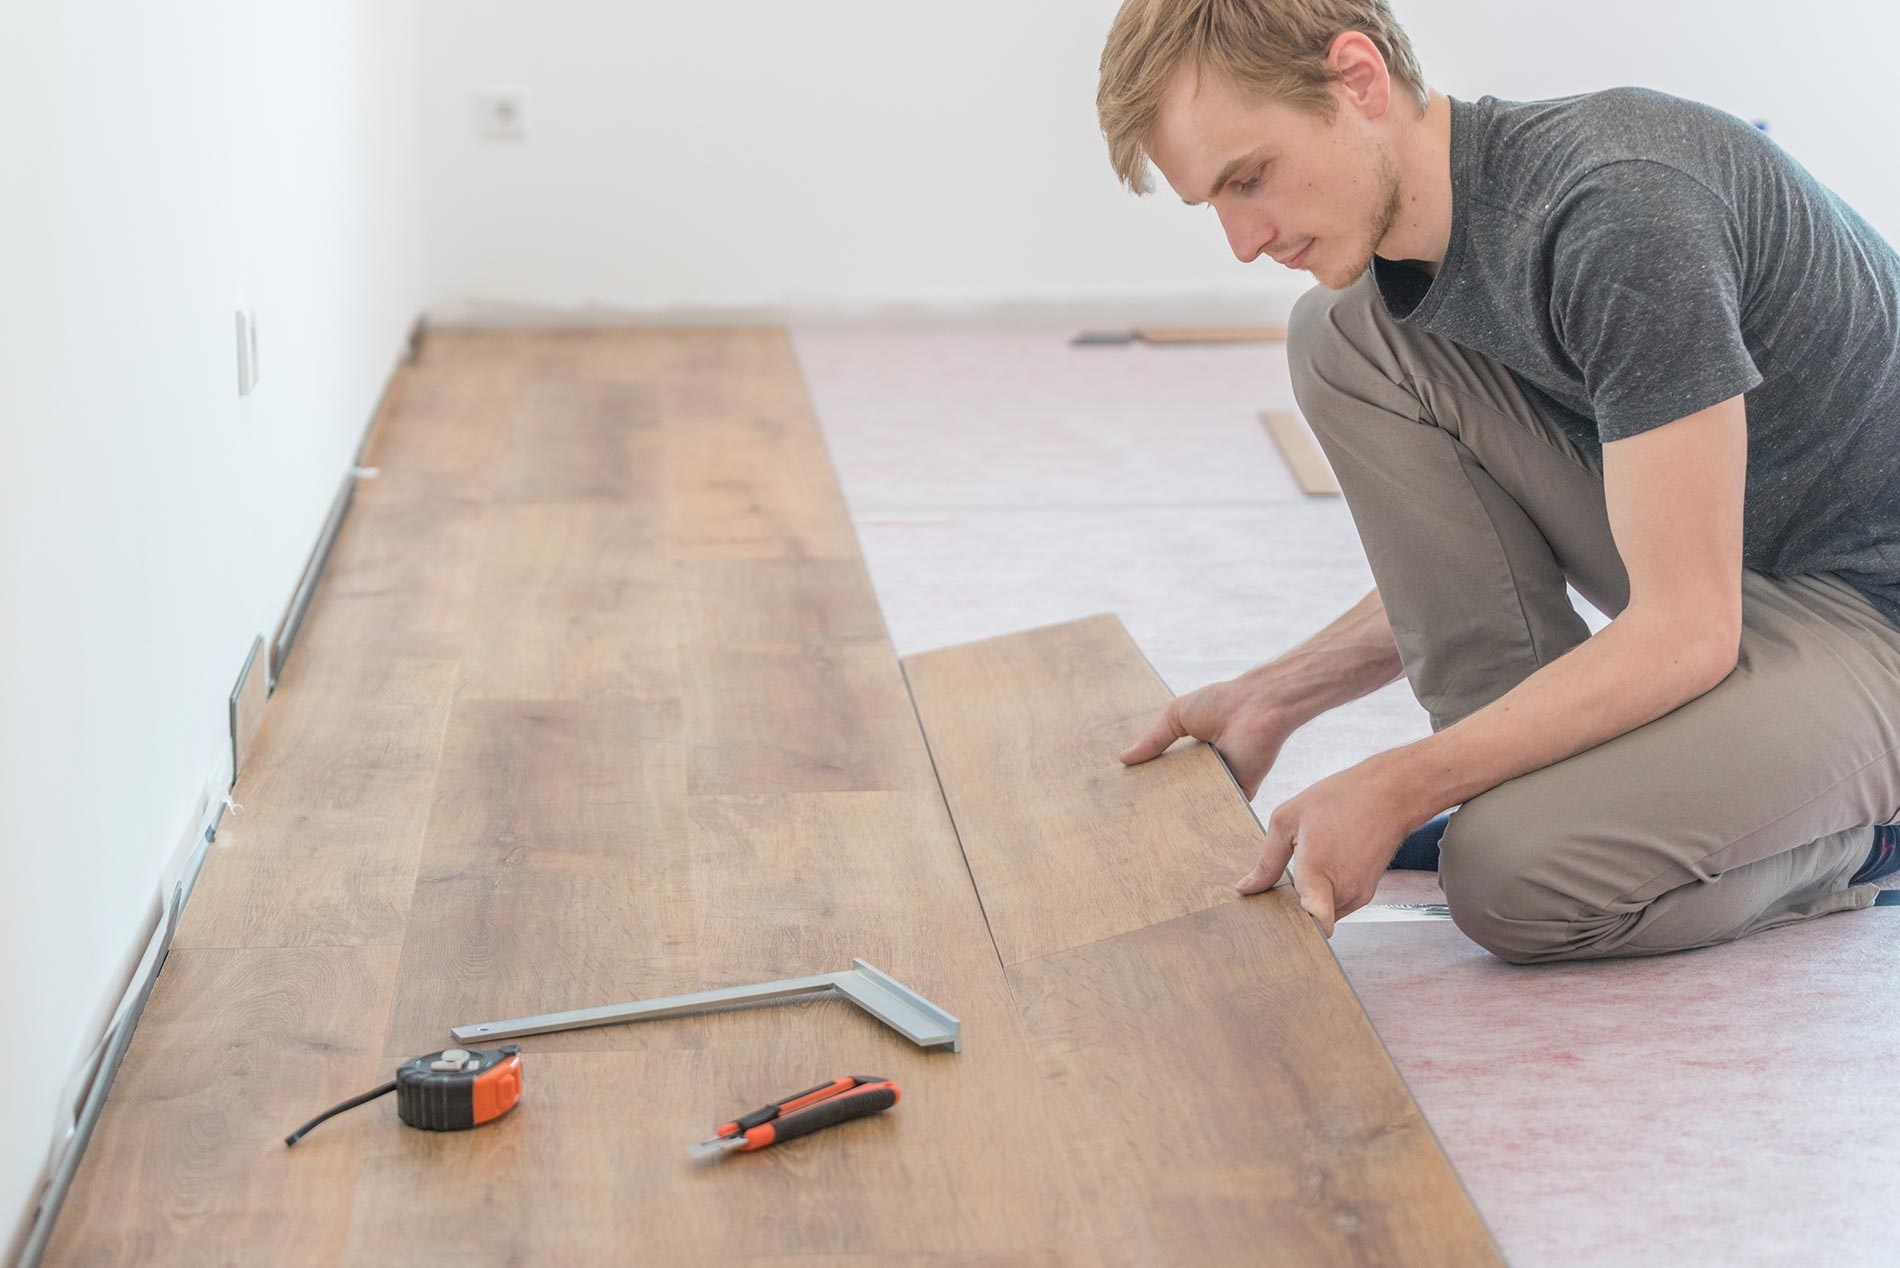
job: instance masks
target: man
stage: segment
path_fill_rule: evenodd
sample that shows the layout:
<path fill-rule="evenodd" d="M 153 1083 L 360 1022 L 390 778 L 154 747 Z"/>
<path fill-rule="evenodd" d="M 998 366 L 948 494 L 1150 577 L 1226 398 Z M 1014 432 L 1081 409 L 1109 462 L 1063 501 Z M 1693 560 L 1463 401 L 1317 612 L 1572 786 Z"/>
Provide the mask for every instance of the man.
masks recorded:
<path fill-rule="evenodd" d="M 1108 37 L 1097 107 L 1118 176 L 1141 193 L 1149 160 L 1188 203 L 1211 205 L 1241 262 L 1266 255 L 1323 283 L 1295 307 L 1288 343 L 1295 392 L 1341 483 L 1377 588 L 1309 642 L 1247 675 L 1181 697 L 1122 760 L 1147 761 L 1184 736 L 1214 744 L 1250 798 L 1293 729 L 1404 674 L 1433 721 L 1432 737 L 1372 757 L 1305 790 L 1272 811 L 1260 863 L 1237 887 L 1254 894 L 1289 876 L 1321 930 L 1368 901 L 1396 849 L 1439 849 L 1440 883 L 1461 930 L 1515 963 L 1668 953 L 1877 902 L 1877 880 L 1899 865 L 1900 757 L 1900 256 L 1759 131 L 1703 105 L 1627 88 L 1553 102 L 1456 101 L 1430 89 L 1384 0 L 1127 0 Z M 1593 637 L 1567 600 L 1566 581 L 1613 620 Z"/>

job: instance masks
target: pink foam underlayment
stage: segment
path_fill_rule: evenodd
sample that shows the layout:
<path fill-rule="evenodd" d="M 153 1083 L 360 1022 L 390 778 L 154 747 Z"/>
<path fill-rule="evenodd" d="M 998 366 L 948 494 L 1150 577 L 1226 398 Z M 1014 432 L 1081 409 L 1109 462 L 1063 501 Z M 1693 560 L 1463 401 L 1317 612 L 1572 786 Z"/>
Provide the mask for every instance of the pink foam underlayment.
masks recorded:
<path fill-rule="evenodd" d="M 1721 946 L 1660 957 L 1539 966 L 1508 965 L 1469 941 L 1448 920 L 1340 924 L 1331 945 L 1374 1025 L 1513 1268 L 1618 1268 L 1767 1265 L 1887 1266 L 1900 1261 L 1900 910 L 1892 907 L 1840 913 Z M 1377 903 L 1443 902 L 1435 874 L 1394 872 L 1380 886 Z"/>

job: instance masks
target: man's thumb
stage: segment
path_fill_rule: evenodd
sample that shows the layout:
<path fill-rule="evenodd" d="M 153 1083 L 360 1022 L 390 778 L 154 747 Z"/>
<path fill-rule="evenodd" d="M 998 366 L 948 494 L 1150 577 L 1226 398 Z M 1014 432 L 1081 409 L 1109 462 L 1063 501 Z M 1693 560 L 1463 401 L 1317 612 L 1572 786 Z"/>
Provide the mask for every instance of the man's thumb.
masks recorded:
<path fill-rule="evenodd" d="M 1147 761 L 1161 754 L 1176 740 L 1186 734 L 1178 725 L 1174 708 L 1170 706 L 1153 727 L 1132 746 L 1120 755 L 1120 761 L 1130 765 Z"/>

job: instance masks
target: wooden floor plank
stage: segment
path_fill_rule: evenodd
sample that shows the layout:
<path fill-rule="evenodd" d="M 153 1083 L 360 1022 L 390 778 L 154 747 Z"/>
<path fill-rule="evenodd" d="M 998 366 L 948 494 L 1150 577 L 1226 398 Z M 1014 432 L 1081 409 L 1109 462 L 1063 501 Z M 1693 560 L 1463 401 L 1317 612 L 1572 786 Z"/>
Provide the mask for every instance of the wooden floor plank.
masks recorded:
<path fill-rule="evenodd" d="M 1502 1261 L 1315 926 L 1288 887 L 1242 901 L 1230 881 L 1257 857 L 1262 831 L 1211 748 L 1196 744 L 1139 767 L 1121 768 L 1115 755 L 1152 722 L 1168 694 L 1114 618 L 1100 617 L 907 658 L 904 663 L 950 810 L 1022 1011 L 1022 1019 L 1108 1263 L 1244 1264 L 1271 1258 L 1301 1265 L 1382 1263 L 1476 1265 Z"/>
<path fill-rule="evenodd" d="M 372 1126 L 395 1131 L 389 1104 L 366 1107 L 320 1128 L 294 1149 L 285 1149 L 283 1136 L 322 1110 L 390 1077 L 379 1050 L 397 965 L 394 948 L 175 950 L 166 961 L 61 1213 L 44 1263 L 51 1268 L 85 1265 L 197 1266 L 209 1264 L 331 1265 L 341 1261 L 365 1142 Z"/>
<path fill-rule="evenodd" d="M 224 817 L 175 934 L 173 948 L 388 945 L 401 944 L 457 673 L 456 662 L 336 651 L 293 657 L 267 711 L 254 752 L 232 794 L 239 805 Z"/>
<path fill-rule="evenodd" d="M 870 645 L 887 652 L 889 645 L 884 621 L 862 560 L 856 558 L 803 560 L 699 560 L 675 565 L 691 605 L 694 640 L 721 647 L 757 651 L 799 651 L 809 648 L 837 648 Z"/>
<path fill-rule="evenodd" d="M 529 1038 L 524 1107 L 471 1142 L 374 1137 L 353 1224 L 351 1258 L 382 1263 L 436 1262 L 450 1252 L 479 1260 L 616 1261 L 638 1246 L 644 1263 L 732 1263 L 768 1243 L 786 1253 L 832 1248 L 879 1262 L 968 1262 L 1023 1253 L 1056 1264 L 1092 1245 L 1062 1174 L 1016 1016 L 783 335 L 632 335 L 627 363 L 603 339 L 536 346 L 532 373 L 579 374 L 591 382 L 653 382 L 669 473 L 660 527 L 650 536 L 649 503 L 604 506 L 597 486 L 559 485 L 575 468 L 562 444 L 510 444 L 495 485 L 567 500 L 489 507 L 463 689 L 456 699 L 419 868 L 386 1050 L 389 1060 L 447 1042 L 448 1026 L 843 969 L 861 955 L 957 1012 L 971 1036 L 963 1054 L 925 1053 L 840 999 Z M 709 1173 L 686 1166 L 683 1144 L 763 1100 L 851 1071 L 897 1078 L 907 1099 L 884 1119 Z M 537 1177 L 519 1188 L 493 1182 L 504 1161 Z M 412 1210 L 372 1196 L 398 1188 L 423 1194 Z"/>
<path fill-rule="evenodd" d="M 1262 421 L 1303 491 L 1310 496 L 1340 495 L 1341 490 L 1327 460 L 1304 420 L 1296 412 L 1285 410 L 1267 410 L 1260 414 Z"/>
<path fill-rule="evenodd" d="M 1159 325 L 1138 327 L 1136 333 L 1145 342 L 1155 344 L 1207 344 L 1267 342 L 1285 342 L 1286 330 L 1284 326 L 1265 324 L 1261 325 Z"/>
<path fill-rule="evenodd" d="M 678 370 L 665 381 L 660 406 L 666 425 L 669 548 L 674 558 L 755 559 L 858 559 L 857 541 L 784 330 L 712 332 L 679 336 Z"/>
<path fill-rule="evenodd" d="M 460 332 L 440 332 L 430 336 L 420 361 L 397 370 L 363 455 L 363 466 L 377 474 L 358 483 L 357 498 L 366 505 L 414 502 L 485 501 L 492 497 L 494 479 L 512 419 L 517 376 L 508 355 L 458 355 Z"/>
<path fill-rule="evenodd" d="M 482 502 L 392 501 L 360 495 L 344 522 L 291 657 L 324 648 L 379 649 L 393 655 L 453 659 L 461 656 L 468 630 L 487 506 Z"/>
<path fill-rule="evenodd" d="M 495 499 L 505 502 L 631 502 L 656 505 L 664 494 L 664 456 L 655 387 L 651 384 L 589 381 L 569 378 L 535 378 L 516 391 L 516 411 L 495 480 Z"/>
<path fill-rule="evenodd" d="M 1304 1265 L 1404 1264 L 1409 1268 L 1475 1268 L 1504 1261 L 1319 934 L 1283 898 L 1230 903 L 1149 928 L 1012 966 L 1009 974 L 1056 1115 L 1109 1264 L 1238 1265 L 1272 1261 Z"/>
<path fill-rule="evenodd" d="M 694 940 L 679 713 L 676 701 L 610 698 L 597 701 L 456 701 L 420 861 L 387 1051 L 394 1059 L 450 1044 L 450 1026 L 569 1007 L 546 1001 L 634 998 L 653 972 L 690 973 Z"/>
<path fill-rule="evenodd" d="M 761 791 L 848 791 L 894 789 L 934 790 L 936 784 L 927 753 L 917 741 L 917 728 L 895 660 L 886 646 L 864 644 L 785 651 L 726 647 L 701 642 L 681 648 L 689 791 L 694 795 L 727 795 Z"/>
<path fill-rule="evenodd" d="M 360 1197 L 353 1236 L 387 1263 L 440 1262 L 428 1256 L 456 1253 L 481 1261 L 614 1262 L 637 1246 L 641 1263 L 725 1263 L 759 1248 L 762 1228 L 783 1249 L 834 1247 L 895 1260 L 954 1251 L 965 1261 L 1074 1247 L 1088 1263 L 1091 1240 L 1066 1192 L 1056 1124 L 1044 1112 L 1020 1031 L 938 797 L 906 793 L 818 793 L 693 799 L 689 837 L 679 852 L 689 889 L 658 895 L 643 863 L 618 921 L 603 927 L 578 881 L 567 890 L 579 919 L 543 923 L 535 937 L 557 945 L 517 995 L 455 1020 L 468 1023 L 534 1004 L 540 1012 L 846 968 L 860 955 L 959 1015 L 969 1037 L 963 1053 L 925 1052 L 840 999 L 525 1038 L 530 1094 L 517 1116 L 471 1147 L 403 1137 L 372 1140 L 363 1194 L 406 1185 L 416 1192 L 412 1212 Z M 901 1105 L 880 1119 L 705 1171 L 688 1165 L 683 1147 L 735 1113 L 845 1073 L 889 1076 L 905 1090 Z M 494 991 L 523 952 L 498 941 L 474 989 Z M 524 923 L 518 909 L 457 903 L 442 908 L 496 928 Z M 498 1157 L 536 1177 L 532 1187 L 490 1183 Z M 480 1189 L 479 1205 L 452 1199 L 467 1188 Z"/>
<path fill-rule="evenodd" d="M 1164 709 L 1171 695 L 1112 616 L 910 656 L 903 663 L 943 789 L 1003 958 L 1008 965 L 1164 921 L 1235 898 L 1231 883 L 1257 859 L 1260 827 L 1210 747 L 1190 744 L 1142 767 L 1124 768 L 1116 758 Z M 1223 786 L 1233 795 L 1208 795 Z"/>
<path fill-rule="evenodd" d="M 461 696 L 466 699 L 567 700 L 613 696 L 668 697 L 677 695 L 679 623 L 684 597 L 675 566 L 660 557 L 662 515 L 652 506 L 568 502 L 492 506 L 484 522 L 464 654 Z"/>

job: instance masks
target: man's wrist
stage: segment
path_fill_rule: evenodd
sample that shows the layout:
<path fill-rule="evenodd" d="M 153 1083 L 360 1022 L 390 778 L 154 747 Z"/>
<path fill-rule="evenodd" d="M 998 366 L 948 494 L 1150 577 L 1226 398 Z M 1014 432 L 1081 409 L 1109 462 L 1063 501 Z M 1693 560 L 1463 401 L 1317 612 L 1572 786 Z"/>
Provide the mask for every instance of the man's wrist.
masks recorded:
<path fill-rule="evenodd" d="M 1362 768 L 1375 777 L 1384 790 L 1387 803 L 1405 821 L 1407 833 L 1424 824 L 1449 807 L 1459 804 L 1459 799 L 1448 791 L 1446 772 L 1439 761 L 1434 736 L 1372 755 L 1361 763 Z"/>
<path fill-rule="evenodd" d="M 1324 711 L 1324 706 L 1315 707 L 1309 695 L 1303 698 L 1304 693 L 1280 671 L 1277 663 L 1270 663 L 1244 672 L 1238 679 L 1249 699 L 1248 711 L 1255 726 L 1263 730 L 1275 730 L 1284 736 L 1291 734 Z"/>

